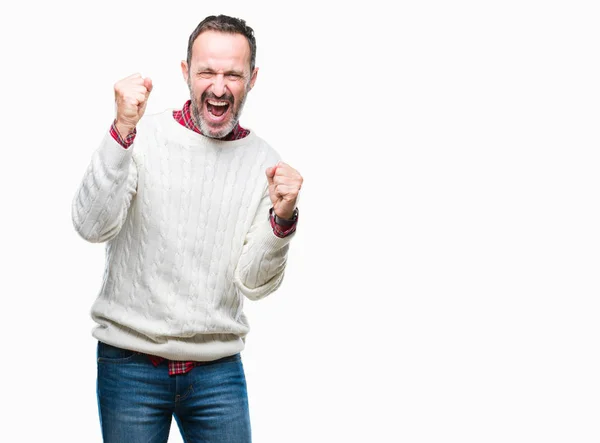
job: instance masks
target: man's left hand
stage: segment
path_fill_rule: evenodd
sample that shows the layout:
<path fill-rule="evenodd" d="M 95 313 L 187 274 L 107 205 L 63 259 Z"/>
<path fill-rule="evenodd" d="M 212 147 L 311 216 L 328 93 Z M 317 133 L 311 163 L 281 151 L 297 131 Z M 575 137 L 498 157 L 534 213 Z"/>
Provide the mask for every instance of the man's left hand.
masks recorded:
<path fill-rule="evenodd" d="M 286 219 L 292 219 L 299 192 L 303 183 L 303 179 L 299 172 L 285 163 L 280 161 L 276 165 L 266 169 L 266 174 L 268 182 L 268 188 L 274 211 L 279 218 Z"/>

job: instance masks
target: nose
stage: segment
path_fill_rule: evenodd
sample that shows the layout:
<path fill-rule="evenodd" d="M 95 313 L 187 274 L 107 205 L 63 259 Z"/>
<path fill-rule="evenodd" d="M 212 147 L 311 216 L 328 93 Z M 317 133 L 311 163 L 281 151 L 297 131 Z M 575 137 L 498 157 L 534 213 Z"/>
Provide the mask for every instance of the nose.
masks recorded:
<path fill-rule="evenodd" d="M 225 78 L 223 74 L 218 74 L 213 77 L 213 79 L 212 88 L 211 88 L 214 95 L 218 97 L 220 97 L 226 94 L 226 85 Z"/>

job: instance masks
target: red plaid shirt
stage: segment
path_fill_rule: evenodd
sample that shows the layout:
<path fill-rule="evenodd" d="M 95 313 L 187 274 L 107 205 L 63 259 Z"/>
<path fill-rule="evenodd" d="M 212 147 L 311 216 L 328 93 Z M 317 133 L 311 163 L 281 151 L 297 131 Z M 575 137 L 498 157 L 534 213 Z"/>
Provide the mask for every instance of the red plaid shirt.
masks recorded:
<path fill-rule="evenodd" d="M 184 105 L 182 110 L 173 111 L 173 116 L 176 121 L 185 127 L 202 135 L 202 133 L 193 120 L 191 113 L 191 100 L 188 100 Z M 169 375 L 183 374 L 188 372 L 198 365 L 204 364 L 206 362 L 186 361 L 174 361 L 168 360 Z M 136 130 L 127 135 L 123 138 L 116 128 L 116 119 L 110 127 L 110 133 L 113 138 L 126 149 L 130 147 L 133 143 L 136 135 Z M 296 230 L 297 218 L 295 223 L 290 226 L 281 226 L 275 223 L 272 211 L 270 213 L 270 222 L 275 235 L 281 238 L 291 234 Z M 240 139 L 246 137 L 251 131 L 241 127 L 238 122 L 232 131 L 221 139 L 229 141 Z M 151 362 L 156 367 L 167 359 L 158 356 L 148 355 Z"/>

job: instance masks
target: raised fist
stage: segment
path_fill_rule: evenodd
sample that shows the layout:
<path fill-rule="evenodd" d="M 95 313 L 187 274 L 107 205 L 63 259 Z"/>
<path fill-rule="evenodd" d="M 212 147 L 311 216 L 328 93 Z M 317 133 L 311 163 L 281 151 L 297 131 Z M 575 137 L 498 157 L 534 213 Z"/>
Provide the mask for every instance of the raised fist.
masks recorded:
<path fill-rule="evenodd" d="M 138 72 L 115 83 L 114 87 L 116 107 L 116 127 L 123 138 L 135 129 L 138 122 L 144 113 L 149 95 L 152 90 L 152 80 L 149 78 L 143 78 Z"/>
<path fill-rule="evenodd" d="M 269 194 L 274 210 L 278 217 L 285 219 L 291 219 L 295 208 L 297 200 L 303 181 L 303 179 L 299 172 L 284 162 L 280 161 L 274 166 L 267 168 L 265 172 L 267 177 Z"/>

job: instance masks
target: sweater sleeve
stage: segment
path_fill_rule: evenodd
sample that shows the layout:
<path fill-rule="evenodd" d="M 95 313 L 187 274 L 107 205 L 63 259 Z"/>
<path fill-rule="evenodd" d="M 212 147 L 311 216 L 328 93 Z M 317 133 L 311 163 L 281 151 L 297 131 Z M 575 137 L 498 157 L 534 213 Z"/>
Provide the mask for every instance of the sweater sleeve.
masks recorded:
<path fill-rule="evenodd" d="M 133 155 L 133 148 L 125 149 L 116 142 L 111 135 L 107 134 L 98 149 L 94 152 L 91 162 L 73 199 L 72 206 L 72 219 L 75 229 L 81 237 L 90 242 L 96 243 L 108 241 L 118 234 L 126 219 L 129 207 L 136 192 L 137 182 L 137 170 Z"/>
<path fill-rule="evenodd" d="M 241 255 L 236 268 L 234 281 L 239 291 L 251 300 L 258 300 L 265 297 L 276 290 L 282 283 L 285 269 L 289 244 L 295 233 L 282 238 L 276 236 L 271 226 L 269 209 L 272 205 L 266 188 L 261 202 L 244 242 Z"/>

